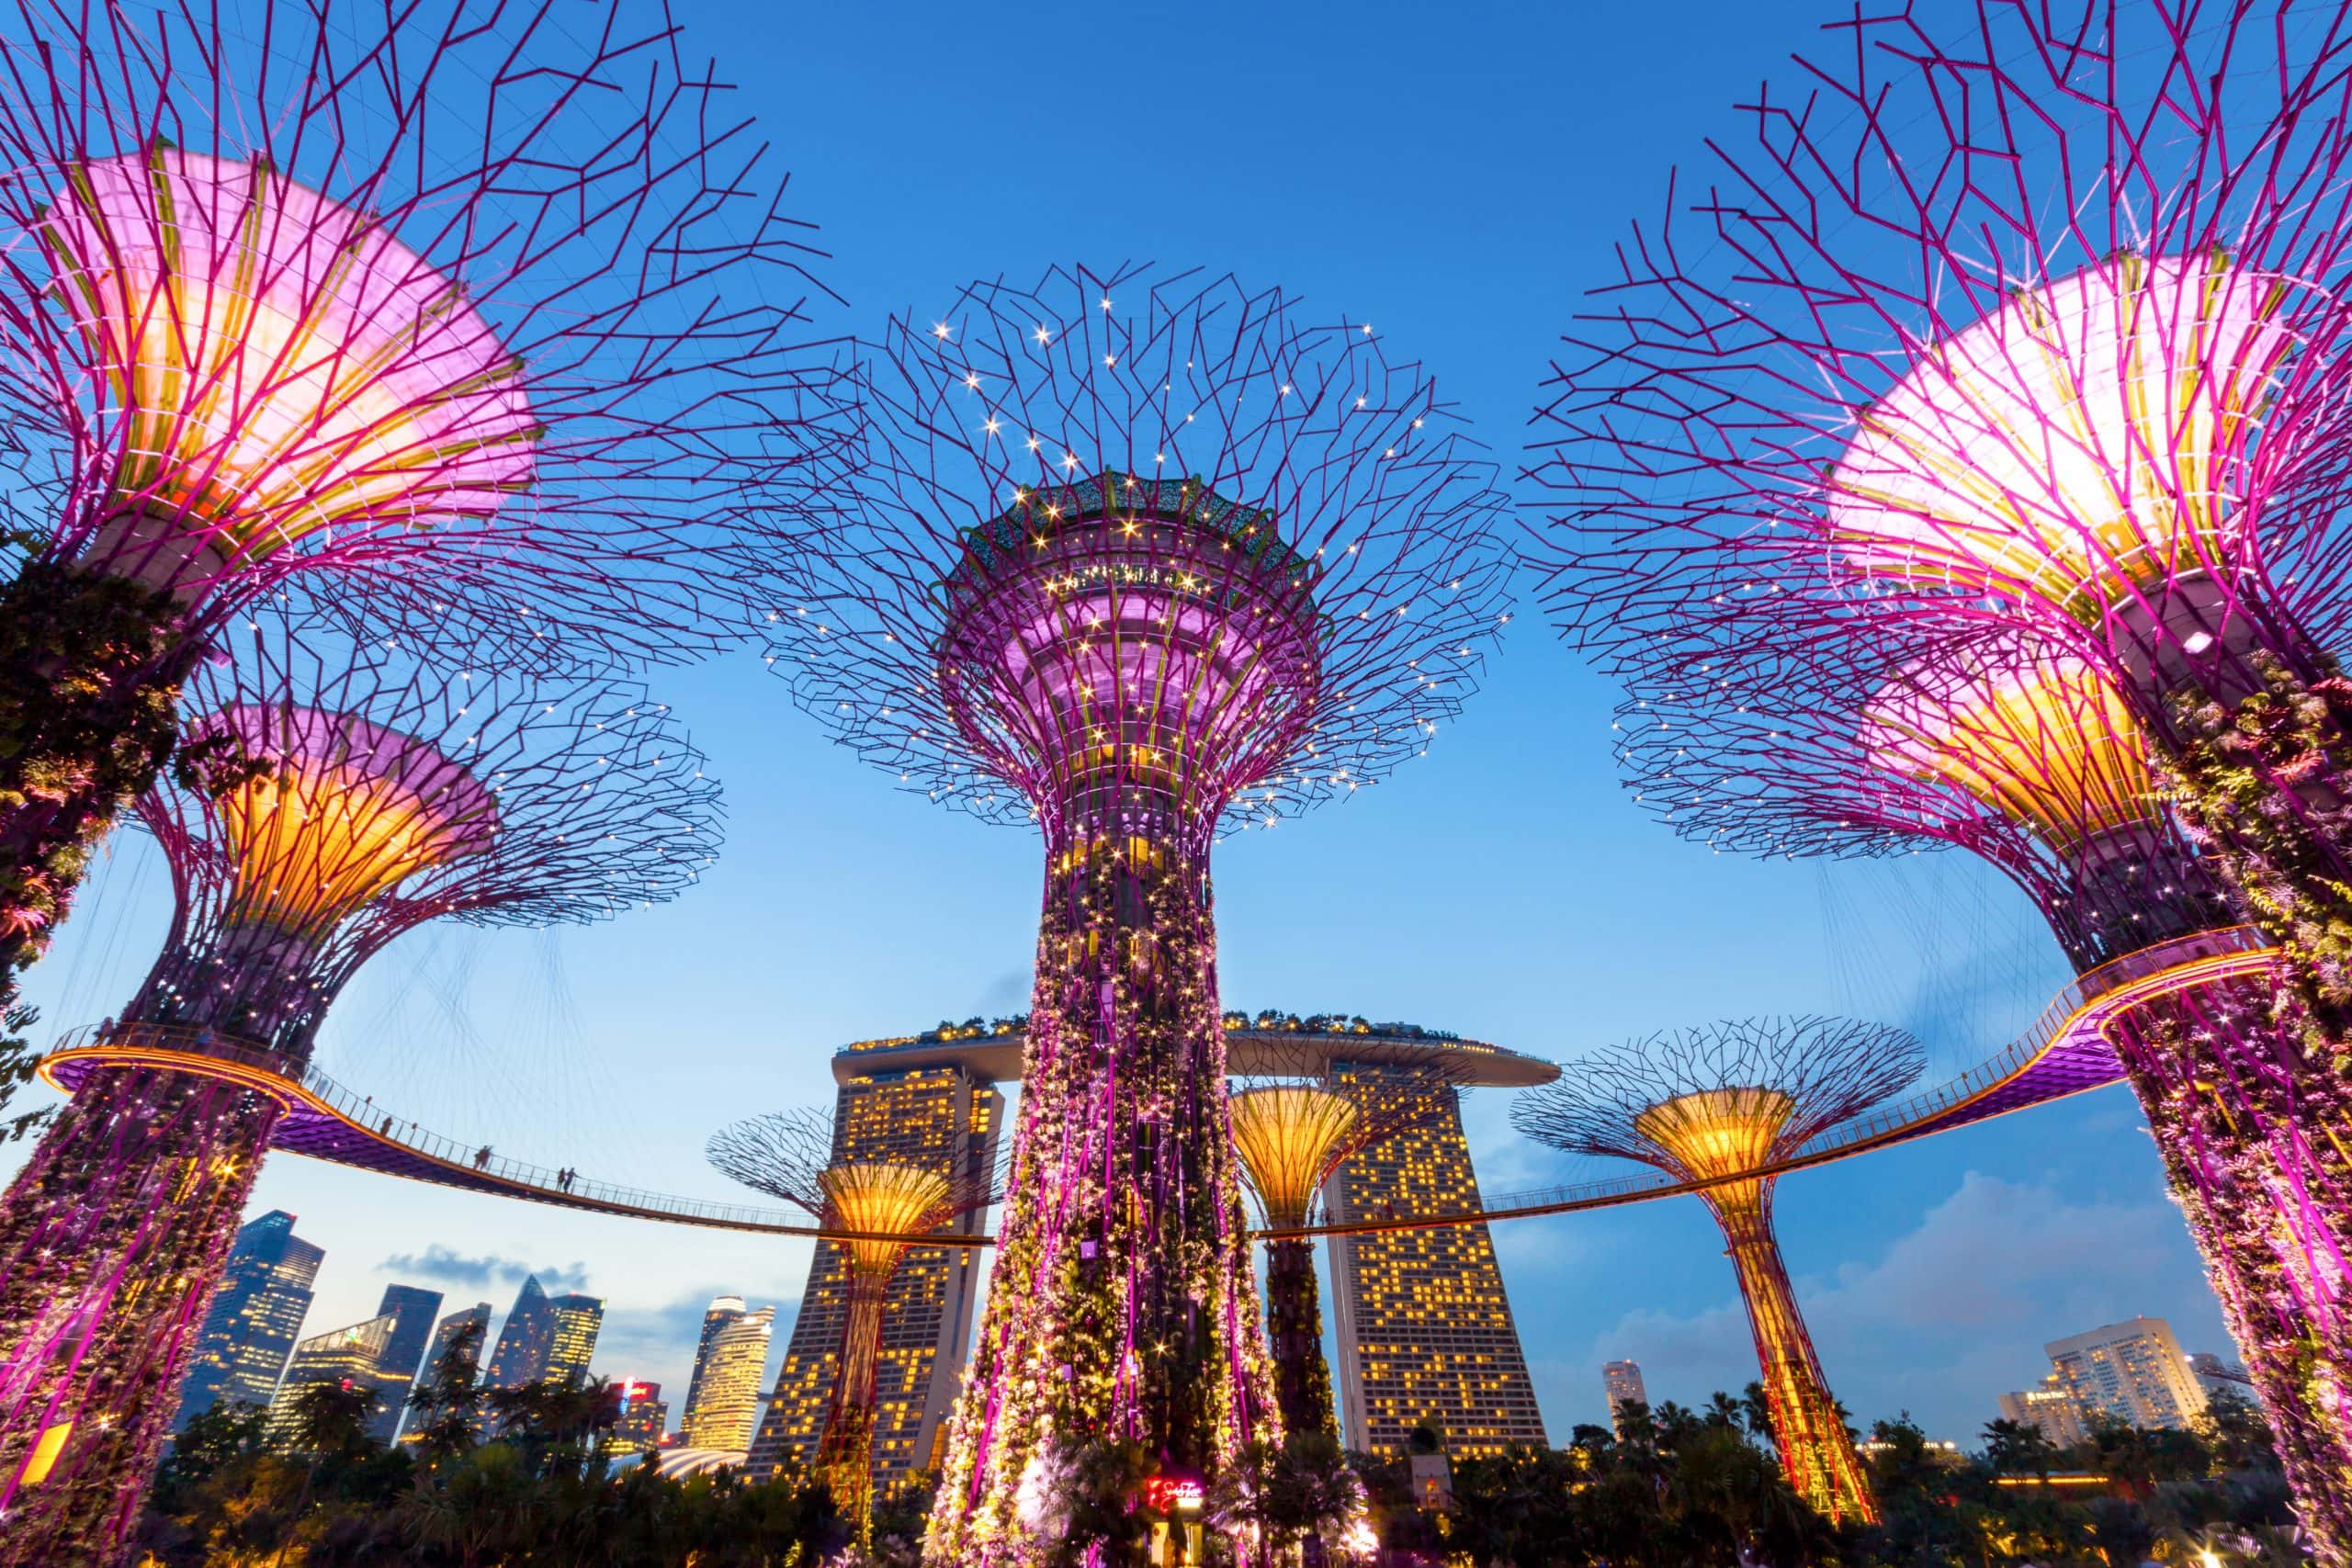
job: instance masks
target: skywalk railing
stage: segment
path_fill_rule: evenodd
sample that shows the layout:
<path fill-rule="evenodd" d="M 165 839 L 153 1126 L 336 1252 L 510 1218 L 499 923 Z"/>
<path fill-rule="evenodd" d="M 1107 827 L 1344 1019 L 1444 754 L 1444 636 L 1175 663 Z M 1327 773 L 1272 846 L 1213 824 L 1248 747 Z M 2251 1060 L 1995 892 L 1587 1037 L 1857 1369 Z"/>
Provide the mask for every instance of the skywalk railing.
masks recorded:
<path fill-rule="evenodd" d="M 822 1229 L 806 1213 L 688 1198 L 574 1176 L 566 1183 L 562 1170 L 496 1155 L 491 1146 L 472 1145 L 435 1133 L 375 1104 L 371 1096 L 356 1094 L 317 1067 L 220 1032 L 141 1024 L 78 1030 L 57 1038 L 51 1053 L 94 1052 L 105 1055 L 148 1052 L 173 1056 L 207 1058 L 274 1077 L 379 1145 L 418 1156 L 448 1168 L 465 1184 L 525 1190 L 515 1194 L 564 1206 L 630 1213 L 671 1222 L 785 1234 L 854 1239 L 865 1234 Z M 926 1236 L 924 1245 L 973 1245 L 978 1238 L 963 1235 Z"/>
<path fill-rule="evenodd" d="M 469 1145 L 422 1127 L 345 1087 L 317 1067 L 217 1031 L 140 1024 L 79 1030 L 57 1038 L 51 1055 L 86 1054 L 102 1066 L 107 1058 L 207 1058 L 284 1083 L 292 1094 L 360 1134 L 367 1145 L 423 1158 L 447 1170 L 446 1184 L 492 1190 L 560 1206 L 722 1228 L 850 1240 L 867 1234 L 823 1229 L 797 1212 L 697 1200 L 603 1181 L 498 1155 L 492 1146 Z M 1928 1091 L 1830 1130 L 1770 1168 L 1706 1182 L 1686 1182 L 1657 1171 L 1490 1196 L 1449 1208 L 1371 1213 L 1271 1235 L 1307 1235 L 1423 1227 L 1541 1214 L 1645 1201 L 1826 1162 L 1931 1130 L 1937 1121 L 2026 1070 L 2052 1048 L 2072 1020 L 2105 993 L 2163 971 L 2213 958 L 2257 953 L 2269 944 L 2251 927 L 2238 926 L 2196 934 L 2130 953 L 2069 982 L 2027 1032 L 1995 1056 Z M 921 1245 L 961 1247 L 990 1244 L 986 1235 L 933 1232 Z"/>
<path fill-rule="evenodd" d="M 2201 932 L 2136 951 L 2079 976 L 2060 991 L 2029 1029 L 1997 1055 L 1929 1090 L 1830 1129 L 1763 1170 L 1736 1174 L 1713 1182 L 1690 1182 L 1657 1172 L 1487 1196 L 1449 1209 L 1422 1209 L 1409 1214 L 1363 1213 L 1294 1234 L 1312 1235 L 1536 1215 L 1674 1195 L 1826 1162 L 1928 1131 L 1941 1118 L 2021 1073 L 2051 1050 L 2072 1020 L 2107 992 L 2169 969 L 2218 957 L 2257 953 L 2271 945 L 2254 927 L 2240 925 Z"/>

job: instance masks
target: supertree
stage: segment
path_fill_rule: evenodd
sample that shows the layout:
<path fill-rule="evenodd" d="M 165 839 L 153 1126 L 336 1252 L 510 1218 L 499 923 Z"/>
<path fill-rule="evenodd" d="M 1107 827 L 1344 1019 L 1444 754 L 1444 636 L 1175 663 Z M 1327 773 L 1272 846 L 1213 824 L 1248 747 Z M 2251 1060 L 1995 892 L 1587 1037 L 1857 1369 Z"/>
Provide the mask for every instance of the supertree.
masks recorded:
<path fill-rule="evenodd" d="M 1377 1071 L 1336 1073 L 1327 1052 L 1304 1047 L 1280 1052 L 1237 1079 L 1229 1093 L 1229 1113 L 1242 1179 L 1257 1201 L 1264 1228 L 1275 1232 L 1303 1228 L 1317 1210 L 1324 1184 L 1346 1161 L 1409 1130 L 1443 1119 L 1454 1111 L 1465 1074 L 1457 1057 L 1440 1048 L 1385 1053 Z M 1274 1235 L 1267 1237 L 1266 1306 L 1276 1403 L 1286 1432 L 1339 1436 L 1329 1371 L 1322 1351 L 1322 1315 L 1311 1236 Z"/>
<path fill-rule="evenodd" d="M 814 1468 L 865 1539 L 871 1531 L 873 1449 L 884 1312 L 892 1280 L 907 1255 L 924 1237 L 961 1215 L 985 1209 L 998 1201 L 1000 1175 L 989 1168 L 981 1140 L 965 1135 L 943 1161 L 843 1157 L 845 1128 L 823 1111 L 805 1109 L 754 1117 L 721 1129 L 707 1143 L 709 1163 L 734 1179 L 807 1211 L 827 1230 L 838 1231 L 846 1266 L 842 1334 Z"/>
<path fill-rule="evenodd" d="M 2352 1167 L 2332 1139 L 2352 1031 L 2339 680 L 2325 651 L 2342 640 L 2346 592 L 2344 312 L 2335 296 L 2347 258 L 2346 13 L 2267 5 L 2030 7 L 1987 3 L 1964 42 L 1943 43 L 1906 13 L 1846 24 L 1794 98 L 1758 96 L 1751 143 L 1713 145 L 1704 197 L 1622 249 L 1623 273 L 1571 335 L 1541 417 L 1550 424 L 1534 467 L 1557 605 L 1569 629 L 1634 688 L 1641 787 L 1722 843 L 1799 854 L 1928 835 L 1984 852 L 2032 891 L 2078 965 L 2161 970 L 2230 902 L 2286 948 L 2271 983 L 2182 986 L 2111 1030 L 2265 1396 L 2307 1521 L 2331 1562 L 2352 1562 L 2344 1199 Z M 2154 777 L 2134 782 L 2120 757 L 2143 751 Z"/>
<path fill-rule="evenodd" d="M 2326 1131 L 2352 1110 L 2340 1073 L 2307 1065 L 2306 1016 L 2272 976 L 2203 966 L 2199 938 L 2233 920 L 2215 870 L 2174 825 L 2142 735 L 2112 687 L 2082 661 L 2002 632 L 1975 632 L 1922 654 L 1915 637 L 1862 624 L 1823 648 L 1794 641 L 1733 653 L 1683 649 L 1650 661 L 1619 715 L 1620 759 L 1645 805 L 1713 847 L 1771 855 L 1870 855 L 1956 843 L 1993 862 L 2036 900 L 2089 989 L 2137 983 L 2143 993 L 2112 1013 L 2102 1032 L 2137 1095 L 2256 1386 L 2308 1529 L 2338 1554 L 2352 1541 L 2346 1491 L 2352 1347 L 2341 1295 L 2352 1268 L 2352 1167 Z"/>
<path fill-rule="evenodd" d="M 187 731 L 197 775 L 159 780 L 137 804 L 173 872 L 175 913 L 164 953 L 124 1011 L 97 1032 L 121 1057 L 85 1080 L 0 1203 L 0 1564 L 103 1562 L 121 1551 L 175 1411 L 175 1393 L 283 1102 L 269 1090 L 273 1074 L 298 1076 L 330 1005 L 357 968 L 403 931 L 443 917 L 490 927 L 591 921 L 671 896 L 693 881 L 718 848 L 716 788 L 662 707 L 634 686 L 599 677 L 447 672 L 396 649 L 340 644 L 317 627 L 262 619 L 232 668 L 207 665 L 191 675 Z"/>
<path fill-rule="evenodd" d="M 1906 1032 L 1885 1026 L 1822 1016 L 1725 1021 L 1609 1047 L 1565 1066 L 1559 1079 L 1523 1093 L 1512 1105 L 1513 1124 L 1528 1136 L 1567 1152 L 1639 1160 L 1701 1187 L 1700 1193 L 1724 1231 L 1753 1336 L 1780 1461 L 1792 1489 L 1833 1521 L 1873 1521 L 1879 1517 L 1875 1501 L 1799 1313 L 1772 1225 L 1773 1175 L 1753 1175 L 1906 1088 L 1925 1068 L 1925 1053 Z"/>
<path fill-rule="evenodd" d="M 835 377 L 800 344 L 806 231 L 785 215 L 763 145 L 685 48 L 663 0 L 620 0 L 575 26 L 522 0 L 439 0 L 358 8 L 324 0 L 14 0 L 0 56 L 0 469 L 12 493 L 14 580 L 0 587 L 0 992 L 62 916 L 92 841 L 156 773 L 174 742 L 175 694 L 195 661 L 244 605 L 291 592 L 331 599 L 355 626 L 543 666 L 558 643 L 650 660 L 745 637 L 754 542 L 780 533 L 837 448 Z"/>
<path fill-rule="evenodd" d="M 988 818 L 1036 824 L 1047 867 L 1008 1205 L 976 1356 L 953 1418 L 926 1553 L 933 1562 L 1035 1562 L 1069 1518 L 1062 1482 L 1090 1445 L 1129 1445 L 1170 1476 L 1213 1476 L 1252 1439 L 1279 1437 L 1257 1320 L 1227 1111 L 1208 857 L 1219 839 L 1376 782 L 1457 710 L 1504 615 L 1497 493 L 1417 366 L 1391 363 L 1368 323 L 1312 326 L 1289 297 L 1199 275 L 1057 267 L 1034 287 L 976 283 L 942 315 L 894 320 L 859 384 L 872 427 L 870 462 L 838 528 L 800 558 L 808 581 L 781 611 L 775 652 L 804 706 L 907 785 Z"/>
<path fill-rule="evenodd" d="M 2341 1016 L 2352 998 L 2352 844 L 2338 780 L 2352 699 L 2330 656 L 2352 596 L 2344 506 L 2352 371 L 2341 285 L 2352 250 L 2352 146 L 2336 130 L 2352 106 L 2345 7 L 2076 0 L 2052 8 L 1982 0 L 1964 39 L 1941 41 L 1906 11 L 1838 25 L 1834 58 L 1802 62 L 1794 96 L 1758 96 L 1747 144 L 1712 143 L 1706 193 L 1621 248 L 1622 271 L 1569 335 L 1540 418 L 1549 425 L 1534 470 L 1557 528 L 1559 604 L 1578 624 L 1615 646 L 1686 637 L 1698 619 L 1758 635 L 1761 602 L 1781 636 L 1824 633 L 1862 616 L 1911 626 L 1993 625 L 2052 643 L 2109 681 L 2144 733 L 2184 815 L 2253 916 L 2305 959 L 2313 998 Z"/>

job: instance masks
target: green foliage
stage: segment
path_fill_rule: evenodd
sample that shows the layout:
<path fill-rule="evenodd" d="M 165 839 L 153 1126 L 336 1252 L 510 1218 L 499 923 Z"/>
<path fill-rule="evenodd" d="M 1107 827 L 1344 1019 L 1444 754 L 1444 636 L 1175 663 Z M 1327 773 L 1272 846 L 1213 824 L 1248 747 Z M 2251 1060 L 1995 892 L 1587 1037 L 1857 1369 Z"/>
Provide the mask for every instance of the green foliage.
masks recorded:
<path fill-rule="evenodd" d="M 1204 1511 L 1212 1562 L 1233 1560 L 1225 1532 L 1254 1528 L 1278 1562 L 1342 1563 L 1350 1531 L 1370 1526 L 1390 1554 L 1386 1561 L 1482 1568 L 2136 1568 L 2145 1559 L 2192 1568 L 2208 1549 L 2228 1568 L 2296 1565 L 2287 1489 L 2248 1406 L 2226 1399 L 2192 1432 L 2150 1431 L 2106 1423 L 2075 1449 L 2052 1449 L 2032 1428 L 1990 1423 L 1981 1456 L 1962 1460 L 1932 1446 L 1907 1416 L 1873 1426 L 1870 1470 L 1886 1518 L 1882 1528 L 1836 1529 L 1791 1491 L 1737 1397 L 1716 1396 L 1701 1410 L 1626 1404 L 1620 1428 L 1577 1427 L 1568 1447 L 1452 1458 L 1450 1500 L 1428 1508 L 1413 1495 L 1409 1455 L 1385 1461 L 1346 1455 L 1319 1434 L 1251 1449 L 1212 1485 Z M 146 1568 L 351 1568 L 389 1563 L 443 1568 L 917 1568 L 932 1481 L 876 1500 L 871 1550 L 860 1551 L 823 1484 L 796 1472 L 759 1484 L 729 1472 L 673 1482 L 641 1465 L 611 1475 L 594 1452 L 601 1400 L 594 1384 L 544 1384 L 494 1395 L 503 1424 L 495 1438 L 376 1450 L 355 1425 L 361 1402 L 309 1391 L 294 1452 L 266 1449 L 260 1410 L 225 1406 L 192 1420 L 162 1467 L 141 1539 Z M 1045 1562 L 1135 1568 L 1146 1560 L 1152 1520 L 1138 1500 L 1158 1461 L 1137 1444 L 1098 1439 L 1051 1448 L 1040 1495 L 1053 1518 L 1041 1534 Z M 461 1348 L 443 1358 L 411 1402 L 432 1423 L 491 1408 Z M 2089 1472 L 2113 1478 L 2098 1488 L 2052 1487 L 2036 1479 Z"/>
<path fill-rule="evenodd" d="M 1985 1452 L 1968 1460 L 1935 1447 L 1907 1416 L 1874 1424 L 1870 1465 L 1885 1519 L 1883 1527 L 1835 1529 L 1787 1486 L 1748 1398 L 1717 1394 L 1701 1409 L 1625 1404 L 1616 1429 L 1580 1425 L 1565 1450 L 1514 1450 L 1501 1456 L 1453 1458 L 1450 1503 L 1425 1509 L 1412 1495 L 1408 1457 L 1385 1462 L 1356 1459 L 1390 1561 L 1445 1562 L 1458 1568 L 2136 1568 L 2146 1558 L 2193 1568 L 2195 1552 L 2210 1545 L 2228 1568 L 2291 1562 L 2288 1491 L 2266 1444 L 2250 1440 L 2251 1412 L 2226 1403 L 2193 1433 L 2105 1427 L 2075 1450 L 2054 1450 L 2034 1430 L 1998 1421 L 1985 1428 Z M 2113 1483 L 2077 1488 L 2039 1484 L 2041 1474 L 2098 1473 L 2114 1465 Z"/>
<path fill-rule="evenodd" d="M 25 1032 L 38 1019 L 38 1010 L 25 1004 L 12 1002 L 0 1007 L 0 1146 L 28 1137 L 44 1127 L 54 1115 L 53 1107 L 10 1114 L 7 1110 L 18 1089 L 34 1080 L 40 1057 Z M 0 991 L 6 991 L 13 983 L 0 976 Z"/>
<path fill-rule="evenodd" d="M 252 1406 L 226 1406 L 192 1419 L 163 1466 L 140 1537 L 143 1568 L 354 1568 L 380 1563 L 449 1568 L 809 1568 L 840 1551 L 848 1536 L 824 1488 L 795 1476 L 754 1485 L 731 1473 L 667 1481 L 645 1464 L 612 1477 L 593 1450 L 605 1397 L 599 1385 L 537 1384 L 494 1395 L 505 1424 L 498 1439 L 477 1444 L 463 1416 L 487 1405 L 460 1354 L 445 1355 L 414 1402 L 434 1426 L 457 1417 L 464 1437 L 383 1450 L 367 1440 L 363 1424 L 373 1395 L 325 1382 L 300 1394 L 293 1452 L 272 1451 L 263 1444 L 263 1412 Z"/>
<path fill-rule="evenodd" d="M 2332 845 L 2343 841 L 2352 816 L 2342 805 L 2322 806 L 2298 798 L 2310 785 L 2344 773 L 2352 757 L 2344 754 L 2352 728 L 2352 683 L 2332 670 L 2307 682 L 2265 654 L 2253 660 L 2265 688 L 2227 707 L 2190 687 L 2174 695 L 2169 707 L 2186 742 L 2156 756 L 2182 822 L 2222 871 L 2260 926 L 2296 960 L 2314 1050 L 2333 1054 L 2352 1007 L 2352 889 L 2335 877 Z M 2338 1055 L 2336 1071 L 2352 1065 Z"/>
<path fill-rule="evenodd" d="M 34 558 L 0 592 L 0 1010 L 14 1005 L 17 975 L 40 953 L 65 914 L 92 848 L 124 807 L 159 774 L 175 747 L 178 689 L 202 646 L 187 635 L 175 600 L 128 580 Z"/>

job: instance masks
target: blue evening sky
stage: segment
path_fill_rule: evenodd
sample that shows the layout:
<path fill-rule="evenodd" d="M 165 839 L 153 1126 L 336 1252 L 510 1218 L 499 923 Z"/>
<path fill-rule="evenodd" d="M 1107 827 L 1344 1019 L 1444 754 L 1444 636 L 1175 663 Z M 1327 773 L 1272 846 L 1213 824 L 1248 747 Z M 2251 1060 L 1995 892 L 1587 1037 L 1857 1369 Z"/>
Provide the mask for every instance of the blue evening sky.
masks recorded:
<path fill-rule="evenodd" d="M 1644 5 L 805 6 L 707 0 L 684 7 L 691 52 L 715 53 L 793 173 L 791 209 L 822 226 L 836 332 L 874 331 L 890 310 L 934 311 L 976 276 L 1033 279 L 1051 262 L 1197 264 L 1375 324 L 1395 355 L 1424 360 L 1506 464 L 1517 454 L 1551 344 L 1632 217 L 1656 214 L 1669 169 L 1737 125 L 1727 106 L 1819 37 L 1817 0 L 1655 0 Z M 1218 877 L 1227 1005 L 1398 1017 L 1563 1058 L 1624 1035 L 1729 1014 L 1828 1010 L 1905 1022 L 1928 1042 L 1939 1077 L 1993 1053 L 2038 1012 L 2065 974 L 2031 909 L 2003 883 L 1948 855 L 1860 866 L 1758 865 L 1678 841 L 1621 794 L 1608 755 L 1610 694 L 1523 612 L 1462 721 L 1386 785 L 1226 849 Z M 320 1062 L 342 1081 L 466 1142 L 678 1193 L 735 1194 L 699 1157 L 709 1130 L 752 1111 L 831 1100 L 827 1057 L 841 1042 L 1024 1007 L 1040 863 L 1033 837 L 937 811 L 825 743 L 750 652 L 658 679 L 729 787 L 730 842 L 704 885 L 673 905 L 560 936 L 420 931 L 377 959 L 328 1024 Z M 2231 1352 L 2132 1100 L 2119 1088 L 1784 1182 L 1780 1230 L 1833 1387 L 1862 1420 L 1910 1408 L 1934 1435 L 1972 1440 L 2003 1392 L 2047 1371 L 2042 1342 L 2141 1312 L 2170 1317 L 2186 1348 Z M 328 1254 L 310 1332 L 363 1318 L 394 1279 L 507 1307 L 524 1268 L 609 1300 L 598 1371 L 661 1380 L 676 1412 L 702 1306 L 715 1291 L 797 1305 L 808 1246 L 564 1213 L 394 1182 L 283 1156 L 261 1178 L 254 1208 L 288 1207 Z M 1599 1364 L 1633 1356 L 1657 1398 L 1696 1402 L 1756 1375 L 1727 1262 L 1701 1204 L 1685 1201 L 1498 1226 L 1508 1284 L 1551 1434 L 1604 1416 Z M 160 941 L 165 881 L 145 844 L 122 836 L 29 989 L 55 1029 L 96 1021 L 126 999 Z M 1600 1173 L 1518 1142 L 1494 1093 L 1471 1106 L 1474 1145 L 1490 1193 Z"/>

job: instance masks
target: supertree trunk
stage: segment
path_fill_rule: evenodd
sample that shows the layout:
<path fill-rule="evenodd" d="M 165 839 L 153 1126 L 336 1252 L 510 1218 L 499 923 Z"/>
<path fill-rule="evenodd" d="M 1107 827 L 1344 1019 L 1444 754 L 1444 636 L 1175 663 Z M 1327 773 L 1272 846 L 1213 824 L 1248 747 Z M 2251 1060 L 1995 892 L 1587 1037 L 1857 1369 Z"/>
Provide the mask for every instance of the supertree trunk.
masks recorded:
<path fill-rule="evenodd" d="M 1880 1516 L 1873 1494 L 1830 1393 L 1815 1351 L 1799 1313 L 1772 1227 L 1770 1182 L 1735 1182 L 1704 1193 L 1724 1231 L 1750 1325 L 1782 1469 L 1791 1487 L 1822 1515 L 1837 1521 L 1875 1522 Z"/>
<path fill-rule="evenodd" d="M 878 1388 L 880 1338 L 890 1275 L 853 1265 L 845 1272 L 844 1327 L 834 1384 L 816 1459 L 817 1474 L 829 1484 L 838 1507 L 855 1526 L 862 1540 L 870 1531 L 872 1495 L 872 1450 Z"/>
<path fill-rule="evenodd" d="M 1273 1364 L 1275 1398 L 1286 1434 L 1319 1432 L 1336 1438 L 1338 1435 L 1330 1375 L 1322 1350 L 1322 1316 L 1311 1241 L 1301 1238 L 1269 1241 L 1266 1281 L 1270 1347 Z"/>
<path fill-rule="evenodd" d="M 2226 682 L 2224 698 L 2209 694 L 2211 682 L 2176 689 L 2161 718 L 2174 743 L 2157 752 L 2180 816 L 2249 916 L 2289 953 L 2300 965 L 2306 1008 L 2352 1021 L 2352 836 L 2345 782 L 2352 753 L 2352 684 L 2332 668 L 2297 669 L 2278 659 L 2257 654 L 2240 678 Z"/>
<path fill-rule="evenodd" d="M 0 1564 L 19 1568 L 110 1563 L 122 1554 L 176 1408 L 179 1388 L 280 1108 L 269 1099 L 217 1080 L 157 1070 L 119 1068 L 82 1087 L 0 1202 Z"/>
<path fill-rule="evenodd" d="M 944 1470 L 924 1551 L 930 1563 L 997 1564 L 1042 1561 L 1068 1454 L 1093 1441 L 1135 1444 L 1158 1463 L 1214 1477 L 1252 1438 L 1275 1436 L 1225 1099 L 1226 1069 L 1205 852 L 1179 853 L 1168 833 L 1052 841 L 1013 1160 L 1000 1247 L 973 1365 L 953 1419 Z"/>
<path fill-rule="evenodd" d="M 2352 1300 L 2351 1158 L 2342 1140 L 2352 1093 L 2340 1066 L 2340 1044 L 2296 1027 L 2305 1020 L 2292 994 L 2273 998 L 2253 983 L 2222 983 L 2165 998 L 2129 1014 L 2113 1034 L 2267 1416 L 2314 1555 L 2329 1568 L 2352 1566 Z"/>

